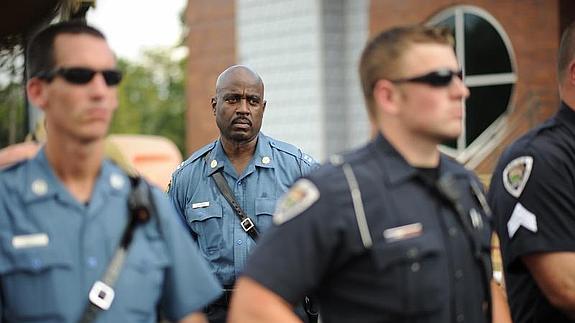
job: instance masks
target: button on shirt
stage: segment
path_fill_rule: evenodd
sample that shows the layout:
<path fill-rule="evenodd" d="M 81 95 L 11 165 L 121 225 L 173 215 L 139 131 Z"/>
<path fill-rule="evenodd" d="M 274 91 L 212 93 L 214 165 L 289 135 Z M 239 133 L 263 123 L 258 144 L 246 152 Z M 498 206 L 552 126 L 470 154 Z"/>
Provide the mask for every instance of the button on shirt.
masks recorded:
<path fill-rule="evenodd" d="M 17 164 L 0 172 L 0 322 L 77 322 L 88 302 L 88 294 L 94 282 L 101 279 L 118 244 L 128 220 L 127 200 L 131 185 L 128 177 L 112 163 L 104 161 L 89 203 L 79 203 L 68 191 L 54 174 L 47 160 L 43 149 L 34 159 Z M 190 313 L 200 309 L 219 295 L 221 289 L 205 262 L 197 251 L 185 228 L 162 193 L 154 188 L 153 196 L 158 214 L 145 224 L 137 227 L 125 261 L 115 286 L 115 297 L 109 310 L 99 312 L 97 322 L 157 322 L 156 307 L 161 303 L 162 312 L 171 320 L 177 320 Z"/>
<path fill-rule="evenodd" d="M 300 213 L 292 214 L 280 204 L 277 224 L 263 238 L 248 261 L 245 274 L 294 305 L 305 295 L 317 295 L 323 322 L 459 322 L 459 318 L 465 317 L 465 322 L 484 323 L 490 314 L 482 311 L 489 286 L 484 283 L 484 272 L 476 260 L 467 235 L 460 229 L 460 234 L 450 235 L 450 228 L 462 228 L 458 215 L 451 206 L 442 200 L 419 179 L 418 170 L 409 165 L 397 151 L 380 135 L 375 141 L 344 157 L 345 161 L 353 168 L 360 190 L 372 244 L 369 248 L 364 245 L 349 187 L 341 165 L 325 165 L 304 179 L 317 190 L 317 201 L 307 207 L 293 203 Z M 481 251 L 488 260 L 490 235 L 489 221 L 471 190 L 470 181 L 478 181 L 472 174 L 446 156 L 442 156 L 439 169 L 439 177 L 450 174 L 455 178 L 453 186 L 460 194 L 459 201 L 467 215 L 473 208 L 482 214 L 484 225 L 474 231 L 474 235 L 481 243 Z M 302 201 L 315 194 L 301 193 Z M 472 222 L 469 216 L 465 221 Z"/>
<path fill-rule="evenodd" d="M 255 243 L 241 227 L 237 216 L 217 187 L 212 177 L 215 172 L 221 171 L 236 199 L 244 211 L 254 222 L 261 234 L 270 226 L 277 199 L 282 196 L 296 179 L 308 173 L 316 164 L 314 160 L 294 146 L 268 137 L 260 132 L 254 155 L 242 174 L 237 174 L 233 166 L 227 157 L 219 140 L 202 148 L 195 153 L 174 172 L 169 190 L 170 197 L 177 210 L 187 223 L 193 236 L 205 258 L 210 262 L 212 270 L 223 285 L 231 285 L 242 271 L 248 255 Z"/>

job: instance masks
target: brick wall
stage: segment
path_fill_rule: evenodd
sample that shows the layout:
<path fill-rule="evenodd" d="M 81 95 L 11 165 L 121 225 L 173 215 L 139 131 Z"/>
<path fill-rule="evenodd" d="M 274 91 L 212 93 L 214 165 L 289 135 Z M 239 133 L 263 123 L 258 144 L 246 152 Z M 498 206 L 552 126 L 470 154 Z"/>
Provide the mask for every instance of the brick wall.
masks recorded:
<path fill-rule="evenodd" d="M 533 125 L 543 120 L 555 112 L 559 101 L 557 92 L 555 67 L 556 57 L 560 34 L 560 6 L 569 7 L 568 1 L 550 0 L 480 0 L 455 1 L 443 0 L 428 1 L 412 0 L 397 1 L 391 0 L 378 0 L 371 3 L 370 14 L 370 34 L 374 34 L 393 25 L 424 22 L 440 11 L 455 5 L 465 5 L 476 6 L 489 12 L 500 23 L 510 39 L 516 59 L 518 77 L 513 98 L 513 111 L 509 117 L 510 120 L 518 120 L 519 124 L 516 130 L 504 139 L 500 146 L 496 149 L 481 163 L 475 168 L 478 173 L 490 173 L 502 149 L 515 138 L 523 133 Z M 527 116 L 528 108 L 534 101 L 538 102 L 536 114 Z M 563 13 L 562 20 L 569 20 L 569 14 Z"/>
<path fill-rule="evenodd" d="M 187 122 L 186 148 L 188 153 L 192 152 L 215 139 L 219 134 L 211 108 L 210 99 L 215 93 L 215 82 L 218 75 L 226 68 L 236 62 L 235 27 L 235 12 L 234 1 L 226 0 L 190 0 L 186 13 L 186 20 L 189 31 L 187 39 L 187 45 L 189 49 L 189 56 L 187 68 L 187 79 L 186 90 L 188 111 L 186 116 Z"/>

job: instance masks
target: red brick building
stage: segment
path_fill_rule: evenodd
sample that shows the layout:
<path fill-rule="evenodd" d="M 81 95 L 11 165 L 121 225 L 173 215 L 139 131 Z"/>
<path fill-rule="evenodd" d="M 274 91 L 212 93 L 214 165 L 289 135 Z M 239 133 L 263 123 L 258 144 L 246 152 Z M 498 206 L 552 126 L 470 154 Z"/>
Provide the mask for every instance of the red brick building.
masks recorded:
<path fill-rule="evenodd" d="M 560 35 L 565 26 L 575 19 L 575 2 L 571 0 L 470 0 L 466 1 L 440 0 L 318 0 L 310 2 L 303 0 L 277 0 L 272 4 L 264 0 L 189 0 L 187 13 L 189 57 L 188 72 L 188 121 L 187 147 L 191 152 L 218 136 L 209 104 L 217 75 L 231 64 L 248 64 L 263 74 L 269 106 L 264 121 L 264 131 L 300 146 L 321 160 L 330 154 L 356 145 L 367 139 L 368 134 L 365 113 L 355 70 L 359 54 L 368 37 L 393 25 L 420 23 L 448 25 L 453 28 L 456 38 L 456 51 L 461 62 L 472 94 L 467 103 L 466 131 L 457 142 L 449 143 L 445 150 L 480 173 L 489 173 L 501 150 L 512 140 L 556 111 L 558 105 L 555 66 Z M 313 88 L 312 94 L 301 94 L 305 99 L 297 100 L 299 89 Z M 305 66 L 304 72 L 295 73 L 295 67 Z M 293 59 L 298 64 L 290 65 Z"/>

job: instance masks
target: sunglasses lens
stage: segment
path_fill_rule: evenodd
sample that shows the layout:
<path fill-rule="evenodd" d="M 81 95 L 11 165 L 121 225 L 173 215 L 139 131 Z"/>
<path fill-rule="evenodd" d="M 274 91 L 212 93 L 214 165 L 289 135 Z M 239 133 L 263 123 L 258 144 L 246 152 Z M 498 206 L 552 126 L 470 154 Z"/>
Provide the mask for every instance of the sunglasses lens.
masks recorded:
<path fill-rule="evenodd" d="M 63 77 L 69 83 L 81 85 L 89 83 L 97 73 L 102 73 L 106 84 L 109 86 L 114 86 L 119 84 L 122 78 L 122 73 L 117 70 L 105 70 L 100 72 L 87 68 L 76 67 L 72 68 L 61 68 L 45 75 L 41 75 L 39 76 L 50 81 L 54 75 L 59 75 Z"/>
<path fill-rule="evenodd" d="M 427 75 L 427 80 L 426 80 L 429 85 L 436 87 L 441 87 L 449 85 L 451 82 L 453 75 L 450 70 L 446 73 L 442 72 L 434 72 Z"/>
<path fill-rule="evenodd" d="M 94 76 L 96 72 L 92 70 L 84 68 L 70 68 L 68 69 L 61 69 L 57 72 L 67 81 L 74 84 L 85 84 L 91 81 Z"/>
<path fill-rule="evenodd" d="M 106 83 L 109 86 L 114 86 L 119 84 L 122 79 L 122 74 L 120 71 L 114 70 L 106 70 L 102 72 L 102 73 Z"/>

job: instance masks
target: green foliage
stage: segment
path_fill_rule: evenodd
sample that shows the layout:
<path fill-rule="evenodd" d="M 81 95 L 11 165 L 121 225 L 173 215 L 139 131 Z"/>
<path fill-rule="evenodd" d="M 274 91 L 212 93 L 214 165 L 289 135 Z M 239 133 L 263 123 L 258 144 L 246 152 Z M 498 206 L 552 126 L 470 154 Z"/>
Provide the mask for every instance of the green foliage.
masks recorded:
<path fill-rule="evenodd" d="M 22 84 L 24 65 L 23 50 L 20 44 L 21 40 L 16 41 L 0 45 L 0 148 L 4 147 L 8 145 L 23 141 L 26 131 L 26 118 L 24 104 L 24 88 Z"/>
<path fill-rule="evenodd" d="M 119 67 L 124 72 L 124 78 L 119 88 L 119 107 L 115 114 L 110 133 L 132 133 L 157 135 L 167 137 L 175 143 L 183 154 L 185 153 L 185 83 L 184 79 L 186 58 L 172 60 L 173 50 L 167 49 L 155 49 L 144 52 L 144 59 L 140 62 L 131 62 L 120 58 Z"/>

